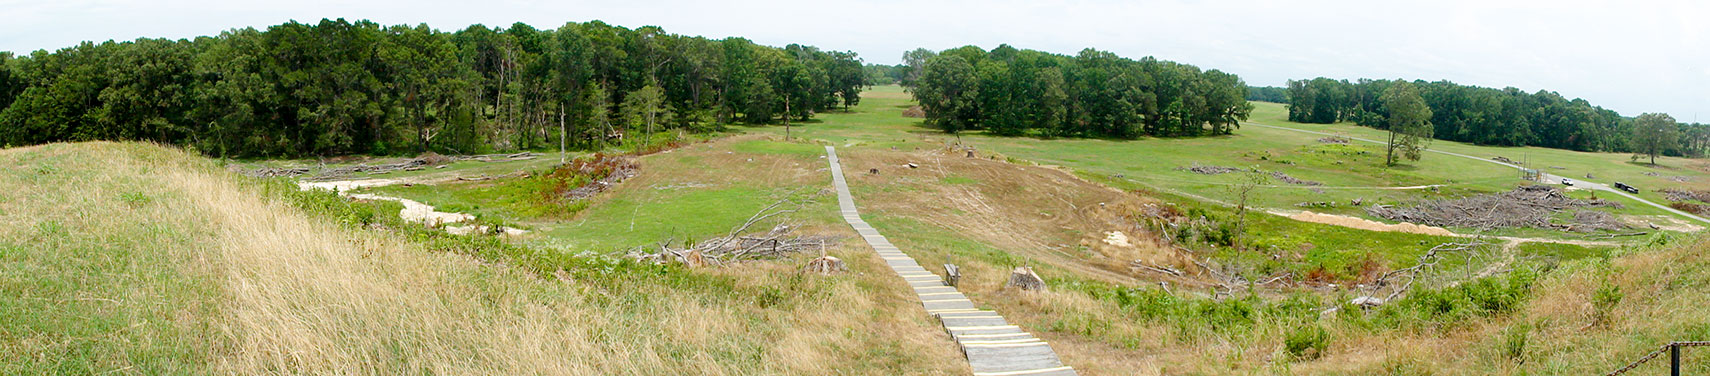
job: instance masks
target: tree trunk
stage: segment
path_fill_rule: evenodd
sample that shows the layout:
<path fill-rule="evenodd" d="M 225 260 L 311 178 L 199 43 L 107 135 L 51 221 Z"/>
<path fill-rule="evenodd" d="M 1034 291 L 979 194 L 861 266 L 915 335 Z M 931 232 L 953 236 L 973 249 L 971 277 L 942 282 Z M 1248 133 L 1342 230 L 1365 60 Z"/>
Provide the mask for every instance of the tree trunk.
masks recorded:
<path fill-rule="evenodd" d="M 1395 164 L 1393 153 L 1395 149 L 1395 145 L 1396 133 L 1392 125 L 1389 131 L 1389 141 L 1386 150 L 1386 166 L 1394 166 Z"/>
<path fill-rule="evenodd" d="M 560 137 L 560 148 L 561 164 L 567 163 L 567 134 L 565 122 L 565 116 L 566 116 L 563 103 L 560 103 L 559 109 Z"/>
<path fill-rule="evenodd" d="M 1023 266 L 1014 268 L 1008 281 L 1005 286 L 1007 288 L 1011 287 L 1018 288 L 1025 291 L 1046 291 L 1047 287 L 1042 278 L 1035 273 L 1030 267 Z"/>
<path fill-rule="evenodd" d="M 822 256 L 811 261 L 803 269 L 803 271 L 824 274 L 830 274 L 836 272 L 840 272 L 848 270 L 844 261 L 832 256 Z"/>

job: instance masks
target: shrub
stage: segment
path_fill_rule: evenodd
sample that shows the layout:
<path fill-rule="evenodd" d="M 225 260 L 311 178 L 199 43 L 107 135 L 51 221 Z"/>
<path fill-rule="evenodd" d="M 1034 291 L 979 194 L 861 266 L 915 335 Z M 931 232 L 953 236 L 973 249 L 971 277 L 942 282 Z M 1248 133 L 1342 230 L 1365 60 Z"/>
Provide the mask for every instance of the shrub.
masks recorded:
<path fill-rule="evenodd" d="M 1503 331 L 1499 345 L 1500 352 L 1503 356 L 1520 364 L 1524 364 L 1525 360 L 1526 350 L 1529 340 L 1530 330 L 1530 326 L 1522 324 L 1510 327 Z"/>
<path fill-rule="evenodd" d="M 1308 324 L 1296 328 L 1288 333 L 1284 341 L 1285 349 L 1289 355 L 1296 359 L 1307 360 L 1317 359 L 1322 356 L 1327 349 L 1330 340 L 1328 332 L 1320 326 L 1315 324 Z"/>
<path fill-rule="evenodd" d="M 1594 325 L 1600 325 L 1608 324 L 1611 318 L 1610 314 L 1617 304 L 1624 298 L 1624 294 L 1618 286 L 1605 282 L 1605 284 L 1597 289 L 1593 294 L 1591 301 L 1594 309 Z"/>
<path fill-rule="evenodd" d="M 1516 309 L 1530 296 L 1530 292 L 1537 279 L 1537 272 L 1527 269 L 1519 269 L 1504 276 L 1482 278 L 1453 287 L 1440 289 L 1415 289 L 1406 297 L 1385 306 L 1378 312 L 1380 322 L 1391 326 L 1430 325 L 1454 324 L 1470 318 L 1487 317 L 1509 313 Z"/>

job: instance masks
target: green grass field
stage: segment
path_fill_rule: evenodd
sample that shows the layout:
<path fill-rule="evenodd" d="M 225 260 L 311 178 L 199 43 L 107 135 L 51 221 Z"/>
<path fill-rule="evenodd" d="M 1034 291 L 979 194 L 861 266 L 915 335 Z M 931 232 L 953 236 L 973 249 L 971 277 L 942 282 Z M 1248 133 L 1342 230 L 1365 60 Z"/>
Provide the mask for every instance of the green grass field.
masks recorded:
<path fill-rule="evenodd" d="M 1144 138 L 1136 140 L 1074 139 L 1045 140 L 1021 137 L 994 137 L 975 132 L 962 135 L 961 140 L 985 153 L 1072 169 L 1085 176 L 1105 176 L 1116 185 L 1174 194 L 1203 201 L 1235 202 L 1234 187 L 1240 183 L 1240 174 L 1203 175 L 1182 169 L 1196 164 L 1279 171 L 1300 180 L 1322 182 L 1322 186 L 1294 185 L 1275 179 L 1268 180 L 1250 200 L 1254 206 L 1284 211 L 1303 210 L 1364 217 L 1363 208 L 1348 204 L 1356 198 L 1368 204 L 1406 204 L 1424 199 L 1460 197 L 1471 194 L 1503 191 L 1525 184 L 1519 171 L 1503 166 L 1439 154 L 1428 154 L 1421 160 L 1394 167 L 1385 167 L 1382 146 L 1357 142 L 1350 144 L 1320 143 L 1318 135 L 1249 125 L 1228 136 L 1195 138 Z M 817 121 L 794 128 L 793 134 L 841 146 L 911 149 L 939 147 L 955 138 L 924 125 L 920 119 L 901 118 L 900 113 L 914 102 L 897 86 L 882 86 L 865 94 L 862 104 L 849 112 L 820 113 Z M 1655 191 L 1661 188 L 1700 189 L 1710 186 L 1710 174 L 1700 170 L 1707 163 L 1690 159 L 1660 158 L 1659 177 L 1643 175 L 1653 167 L 1628 163 L 1626 154 L 1588 153 L 1538 148 L 1501 148 L 1432 141 L 1431 148 L 1478 156 L 1502 156 L 1533 161 L 1533 165 L 1565 167 L 1549 171 L 1562 176 L 1580 176 L 1589 171 L 1601 182 L 1622 181 L 1646 188 L 1641 197 L 1667 204 Z M 1286 122 L 1286 106 L 1258 101 L 1250 123 L 1381 139 L 1382 131 L 1345 124 L 1321 125 Z M 1625 209 L 1614 210 L 1615 214 L 1674 217 L 1661 210 L 1613 195 L 1578 191 L 1570 194 L 1583 198 L 1596 197 L 1624 203 Z M 1498 229 L 1488 234 L 1511 236 L 1564 236 L 1551 229 Z M 1689 184 L 1667 180 L 1668 176 L 1687 176 Z M 755 131 L 782 134 L 780 127 L 766 127 Z M 1437 189 L 1397 189 L 1439 184 Z M 1455 232 L 1474 233 L 1476 229 L 1457 228 Z M 1306 208 L 1303 203 L 1329 204 Z"/>

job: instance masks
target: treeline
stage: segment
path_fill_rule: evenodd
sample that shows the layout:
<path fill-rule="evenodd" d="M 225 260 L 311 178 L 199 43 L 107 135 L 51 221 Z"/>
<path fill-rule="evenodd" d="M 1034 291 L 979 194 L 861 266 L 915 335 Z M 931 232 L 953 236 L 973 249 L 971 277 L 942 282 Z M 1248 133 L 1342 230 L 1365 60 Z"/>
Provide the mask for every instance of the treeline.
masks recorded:
<path fill-rule="evenodd" d="M 190 146 L 218 156 L 289 156 L 434 151 L 460 153 L 558 147 L 561 130 L 571 147 L 600 147 L 631 134 L 678 129 L 702 130 L 729 123 L 768 123 L 786 116 L 805 120 L 817 112 L 856 104 L 866 76 L 857 54 L 792 44 L 782 48 L 757 45 L 743 38 L 716 39 L 670 34 L 656 27 L 629 29 L 596 21 L 540 31 L 521 22 L 504 28 L 476 25 L 454 32 L 441 32 L 425 25 L 384 27 L 368 21 L 348 22 L 341 19 L 309 24 L 291 22 L 261 30 L 246 28 L 191 40 L 140 39 L 132 42 L 85 43 L 53 52 L 39 51 L 24 57 L 0 53 L 0 145 L 16 145 L 89 140 L 148 140 Z"/>
<path fill-rule="evenodd" d="M 1248 89 L 1247 101 L 1259 101 L 1275 103 L 1289 103 L 1288 96 L 1288 89 L 1283 87 L 1272 87 L 1268 86 L 1260 87 L 1250 87 Z"/>
<path fill-rule="evenodd" d="M 905 54 L 905 70 L 892 75 L 911 91 L 926 113 L 927 123 L 951 133 L 980 128 L 998 135 L 1031 135 L 1049 137 L 1095 137 L 1136 138 L 1142 136 L 1173 137 L 1230 134 L 1253 108 L 1246 100 L 1247 87 L 1238 76 L 1215 70 L 1202 71 L 1195 66 L 1147 58 L 1133 60 L 1089 48 L 1072 57 L 1002 45 L 989 52 L 972 45 L 936 53 L 922 48 Z"/>
<path fill-rule="evenodd" d="M 909 71 L 908 66 L 903 64 L 893 65 L 867 64 L 864 68 L 867 77 L 866 81 L 869 86 L 875 86 L 897 84 L 901 83 L 906 78 L 905 73 Z"/>
<path fill-rule="evenodd" d="M 1634 141 L 1633 119 L 1624 117 L 1614 111 L 1595 106 L 1582 99 L 1567 99 L 1555 92 L 1541 90 L 1535 93 L 1528 93 L 1515 88 L 1497 89 L 1457 84 L 1447 81 L 1427 82 L 1421 80 L 1412 82 L 1431 111 L 1434 138 L 1486 145 L 1515 146 L 1536 146 L 1583 151 L 1614 152 L 1637 152 L 1642 147 Z M 1361 79 L 1356 81 L 1321 78 L 1288 82 L 1289 119 L 1296 122 L 1315 123 L 1353 122 L 1365 126 L 1382 128 L 1389 113 L 1379 99 L 1383 92 L 1397 81 Z M 1668 155 L 1703 155 L 1710 144 L 1710 129 L 1699 124 L 1679 124 L 1670 132 L 1676 135 L 1662 152 Z"/>

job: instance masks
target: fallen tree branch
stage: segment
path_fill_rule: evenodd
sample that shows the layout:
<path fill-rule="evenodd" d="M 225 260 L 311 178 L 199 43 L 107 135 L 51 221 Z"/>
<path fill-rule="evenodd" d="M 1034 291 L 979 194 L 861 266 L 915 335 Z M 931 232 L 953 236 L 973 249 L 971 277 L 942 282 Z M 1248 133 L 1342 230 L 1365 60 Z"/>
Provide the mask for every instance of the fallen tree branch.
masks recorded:
<path fill-rule="evenodd" d="M 1470 242 L 1462 243 L 1443 243 L 1435 246 L 1426 251 L 1413 266 L 1389 271 L 1378 276 L 1371 285 L 1371 289 L 1367 296 L 1373 297 L 1386 288 L 1392 289 L 1381 301 L 1388 302 L 1407 293 L 1421 276 L 1434 270 L 1441 258 L 1439 252 L 1469 251 L 1488 244 L 1480 237 Z"/>
<path fill-rule="evenodd" d="M 794 213 L 811 201 L 798 202 L 790 198 L 796 195 L 794 190 L 781 199 L 761 209 L 725 235 L 693 244 L 687 244 L 682 248 L 672 248 L 673 238 L 657 244 L 657 251 L 651 251 L 639 246 L 628 255 L 636 260 L 658 263 L 681 263 L 691 266 L 715 265 L 720 266 L 736 262 L 764 259 L 772 259 L 812 250 L 822 250 L 836 241 L 836 237 L 820 236 L 801 236 L 792 234 L 799 226 L 788 221 L 779 221 L 769 230 L 754 235 L 752 228 L 763 223 L 768 223 L 779 217 Z"/>

